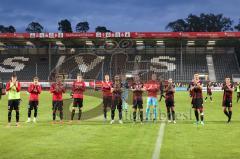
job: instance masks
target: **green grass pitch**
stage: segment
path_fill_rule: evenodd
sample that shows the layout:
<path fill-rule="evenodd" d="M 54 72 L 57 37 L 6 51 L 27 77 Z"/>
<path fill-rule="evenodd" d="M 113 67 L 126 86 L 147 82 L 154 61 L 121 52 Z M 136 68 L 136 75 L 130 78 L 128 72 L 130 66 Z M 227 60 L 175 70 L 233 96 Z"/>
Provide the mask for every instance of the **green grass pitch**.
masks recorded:
<path fill-rule="evenodd" d="M 109 122 L 103 123 L 103 116 L 98 112 L 100 116 L 91 116 L 86 120 L 69 124 L 66 120 L 63 125 L 57 124 L 51 124 L 52 115 L 51 112 L 51 95 L 47 92 L 43 92 L 40 98 L 39 113 L 38 121 L 36 124 L 30 123 L 24 123 L 27 119 L 27 111 L 28 95 L 22 91 L 22 100 L 20 111 L 20 116 L 21 126 L 18 128 L 14 126 L 15 118 L 15 113 L 13 113 L 12 123 L 13 127 L 6 128 L 7 120 L 7 99 L 5 95 L 0 102 L 0 159 L 73 159 L 77 158 L 82 159 L 151 159 L 155 146 L 160 125 L 164 122 L 165 110 L 164 102 L 159 103 L 161 110 L 162 120 L 156 123 L 146 122 L 142 125 L 140 123 L 134 124 L 128 120 L 122 125 L 116 123 L 110 126 Z M 239 149 L 240 139 L 240 105 L 236 103 L 234 97 L 233 108 L 233 119 L 231 124 L 226 124 L 226 118 L 222 111 L 221 102 L 222 96 L 222 92 L 214 92 L 213 95 L 214 102 L 210 103 L 208 100 L 205 104 L 205 126 L 196 126 L 194 123 L 194 115 L 190 120 L 190 100 L 187 92 L 177 92 L 175 98 L 176 102 L 177 124 L 166 124 L 164 134 L 160 155 L 161 159 L 232 159 L 239 159 L 240 153 Z M 84 112 L 90 111 L 101 104 L 101 98 L 91 96 L 91 94 L 95 94 L 99 95 L 100 92 L 87 92 L 84 101 Z M 67 93 L 64 98 L 70 98 Z M 69 111 L 69 108 L 64 109 Z"/>

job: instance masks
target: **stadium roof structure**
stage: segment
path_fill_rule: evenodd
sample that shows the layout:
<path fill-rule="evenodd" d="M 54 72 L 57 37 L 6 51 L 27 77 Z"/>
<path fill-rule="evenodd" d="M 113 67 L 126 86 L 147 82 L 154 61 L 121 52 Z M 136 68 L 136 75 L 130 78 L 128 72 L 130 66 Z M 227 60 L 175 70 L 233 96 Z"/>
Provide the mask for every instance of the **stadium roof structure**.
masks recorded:
<path fill-rule="evenodd" d="M 122 41 L 126 43 L 126 47 L 130 41 L 133 45 L 161 46 L 214 46 L 240 46 L 240 32 L 108 32 L 104 33 L 98 32 L 87 32 L 85 33 L 0 33 L 0 46 L 24 46 L 28 45 L 39 46 L 48 46 L 49 44 L 58 45 L 63 45 L 66 47 L 82 47 L 88 45 L 101 46 L 106 45 L 115 45 L 115 42 L 120 42 Z"/>

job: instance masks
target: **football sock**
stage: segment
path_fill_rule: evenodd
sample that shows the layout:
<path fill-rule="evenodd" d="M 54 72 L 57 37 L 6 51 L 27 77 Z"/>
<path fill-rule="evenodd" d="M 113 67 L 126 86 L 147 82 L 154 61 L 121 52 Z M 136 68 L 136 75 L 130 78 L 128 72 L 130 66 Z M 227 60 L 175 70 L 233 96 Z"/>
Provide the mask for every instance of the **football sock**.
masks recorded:
<path fill-rule="evenodd" d="M 136 111 L 134 111 L 133 114 L 133 120 L 136 121 Z"/>
<path fill-rule="evenodd" d="M 8 121 L 10 124 L 11 121 L 12 111 L 8 111 Z"/>
<path fill-rule="evenodd" d="M 140 119 L 142 123 L 143 120 L 143 111 L 141 109 L 140 114 Z"/>
<path fill-rule="evenodd" d="M 228 114 L 227 110 L 224 110 L 224 114 L 229 118 L 229 112 Z"/>
<path fill-rule="evenodd" d="M 198 110 L 195 110 L 195 113 L 196 121 L 199 121 L 199 115 Z"/>
<path fill-rule="evenodd" d="M 122 120 L 122 109 L 117 110 L 119 111 L 119 120 Z"/>
<path fill-rule="evenodd" d="M 111 119 L 114 120 L 115 114 L 115 109 L 112 109 L 111 112 Z"/>
<path fill-rule="evenodd" d="M 28 118 L 32 117 L 31 116 L 31 109 L 28 109 Z"/>
<path fill-rule="evenodd" d="M 150 110 L 149 105 L 146 109 L 146 119 L 149 119 Z"/>
<path fill-rule="evenodd" d="M 201 111 L 200 116 L 201 121 L 204 121 L 204 113 L 202 112 Z"/>
<path fill-rule="evenodd" d="M 107 108 L 105 106 L 103 110 L 104 114 L 104 117 L 106 120 L 107 116 Z"/>
<path fill-rule="evenodd" d="M 172 119 L 175 120 L 175 112 L 176 111 L 172 110 Z"/>
<path fill-rule="evenodd" d="M 168 120 L 171 120 L 170 108 L 168 106 L 167 108 L 167 114 Z"/>
<path fill-rule="evenodd" d="M 56 118 L 56 111 L 53 111 L 53 119 L 55 122 Z"/>
<path fill-rule="evenodd" d="M 228 122 L 232 121 L 231 120 L 232 115 L 232 111 L 229 111 L 229 117 Z"/>
<path fill-rule="evenodd" d="M 36 119 L 37 115 L 38 109 L 34 109 L 34 116 Z"/>
<path fill-rule="evenodd" d="M 75 114 L 75 110 L 73 108 L 71 116 L 71 120 L 73 120 Z"/>
<path fill-rule="evenodd" d="M 61 109 L 60 114 L 60 120 L 63 120 L 63 111 Z"/>
<path fill-rule="evenodd" d="M 157 110 L 156 105 L 153 110 L 154 116 L 155 121 L 157 118 Z"/>
<path fill-rule="evenodd" d="M 19 110 L 16 110 L 16 122 L 19 122 Z"/>
<path fill-rule="evenodd" d="M 79 109 L 78 120 L 80 120 L 82 115 L 82 111 L 83 110 Z"/>

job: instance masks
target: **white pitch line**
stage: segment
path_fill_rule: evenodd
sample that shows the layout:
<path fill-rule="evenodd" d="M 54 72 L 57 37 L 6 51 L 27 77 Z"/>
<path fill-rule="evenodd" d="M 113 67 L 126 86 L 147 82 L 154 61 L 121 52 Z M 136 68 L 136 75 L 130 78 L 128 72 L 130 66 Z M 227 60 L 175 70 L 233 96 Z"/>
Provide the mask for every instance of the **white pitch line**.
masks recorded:
<path fill-rule="evenodd" d="M 152 159 L 159 159 L 160 157 L 160 155 L 162 144 L 164 133 L 166 123 L 164 122 L 162 123 L 161 123 L 158 134 L 158 138 L 157 138 L 155 147 L 152 157 Z"/>

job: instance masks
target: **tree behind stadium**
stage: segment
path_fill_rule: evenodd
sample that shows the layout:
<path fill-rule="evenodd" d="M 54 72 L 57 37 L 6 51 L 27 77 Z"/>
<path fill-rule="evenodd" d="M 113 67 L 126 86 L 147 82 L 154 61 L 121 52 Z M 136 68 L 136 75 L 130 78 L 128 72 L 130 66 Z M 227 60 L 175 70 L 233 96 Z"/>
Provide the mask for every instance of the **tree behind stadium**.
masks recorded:
<path fill-rule="evenodd" d="M 166 29 L 168 29 L 174 32 L 215 32 L 228 31 L 232 31 L 233 29 L 232 24 L 233 26 L 233 20 L 227 17 L 225 17 L 221 14 L 217 14 L 217 15 L 210 13 L 212 14 L 205 14 L 203 13 L 199 16 L 191 14 L 186 18 L 184 19 L 179 19 L 175 21 L 168 23 L 168 26 L 167 24 Z"/>
<path fill-rule="evenodd" d="M 105 26 L 97 26 L 95 29 L 96 32 L 112 32 L 105 27 Z"/>
<path fill-rule="evenodd" d="M 238 26 L 237 24 L 234 28 L 239 31 L 240 31 L 240 18 L 239 21 Z"/>
<path fill-rule="evenodd" d="M 11 25 L 7 27 L 2 25 L 0 25 L 0 33 L 12 33 L 16 32 L 16 31 L 15 27 Z"/>
<path fill-rule="evenodd" d="M 62 19 L 59 23 L 58 21 L 58 30 L 62 32 L 63 33 L 67 32 L 70 33 L 72 32 L 72 28 L 71 23 L 69 20 L 65 19 L 63 21 Z"/>
<path fill-rule="evenodd" d="M 26 29 L 26 32 L 31 33 L 42 33 L 44 28 L 40 23 L 36 22 L 32 22 L 29 24 L 28 25 Z"/>
<path fill-rule="evenodd" d="M 89 29 L 89 24 L 86 20 L 85 22 L 79 22 L 76 26 L 76 32 L 87 32 Z"/>

